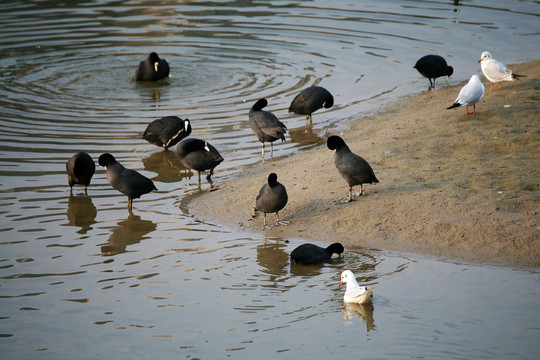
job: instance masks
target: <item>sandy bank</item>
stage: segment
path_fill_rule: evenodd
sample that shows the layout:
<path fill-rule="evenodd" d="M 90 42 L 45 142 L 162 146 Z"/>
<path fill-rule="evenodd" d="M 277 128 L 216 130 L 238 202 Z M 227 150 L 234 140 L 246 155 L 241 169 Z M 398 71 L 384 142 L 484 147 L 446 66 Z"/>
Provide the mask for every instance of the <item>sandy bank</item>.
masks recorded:
<path fill-rule="evenodd" d="M 413 95 L 390 106 L 377 115 L 356 120 L 341 135 L 353 151 L 368 160 L 381 183 L 374 185 L 364 185 L 365 195 L 348 204 L 338 205 L 335 200 L 346 198 L 347 187 L 332 163 L 335 154 L 324 145 L 312 150 L 249 168 L 227 185 L 219 181 L 219 167 L 216 176 L 220 190 L 199 195 L 190 201 L 189 211 L 199 217 L 250 231 L 263 231 L 260 222 L 249 221 L 256 195 L 270 172 L 276 172 L 289 193 L 289 203 L 280 214 L 281 219 L 291 221 L 290 225 L 264 231 L 270 236 L 292 237 L 343 243 L 346 247 L 365 247 L 423 253 L 478 262 L 539 267 L 540 258 L 540 60 L 530 63 L 511 66 L 514 72 L 528 75 L 519 81 L 503 83 L 503 90 L 489 92 L 489 82 L 482 77 L 487 92 L 476 108 L 478 117 L 465 116 L 465 108 L 445 110 L 454 101 L 462 85 L 456 87 L 442 86 L 436 90 Z M 319 114 L 313 121 L 322 121 Z M 275 221 L 274 213 L 268 219 Z M 279 156 L 279 143 L 275 149 Z M 445 82 L 439 79 L 439 86 Z"/>

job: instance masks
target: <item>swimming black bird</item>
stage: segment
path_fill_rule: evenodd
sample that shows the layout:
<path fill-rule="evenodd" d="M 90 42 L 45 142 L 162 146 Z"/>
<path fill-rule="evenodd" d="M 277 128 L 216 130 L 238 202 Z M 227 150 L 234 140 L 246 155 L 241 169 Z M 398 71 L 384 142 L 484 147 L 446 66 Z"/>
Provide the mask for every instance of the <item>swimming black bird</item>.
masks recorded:
<path fill-rule="evenodd" d="M 271 150 L 271 159 L 273 156 L 273 141 L 280 139 L 285 142 L 285 134 L 287 130 L 286 126 L 272 113 L 267 111 L 261 110 L 269 104 L 264 98 L 257 101 L 252 107 L 249 112 L 249 123 L 251 128 L 259 140 L 262 144 L 262 158 L 264 162 L 264 142 L 270 142 Z"/>
<path fill-rule="evenodd" d="M 288 224 L 288 222 L 280 221 L 278 212 L 284 208 L 288 201 L 288 197 L 285 186 L 277 181 L 277 176 L 274 172 L 268 175 L 268 182 L 260 190 L 256 198 L 255 209 L 264 213 L 264 222 L 263 229 L 267 228 L 266 221 L 266 217 L 267 213 L 276 213 L 277 219 L 275 226 Z"/>
<path fill-rule="evenodd" d="M 85 152 L 78 152 L 69 159 L 66 164 L 66 168 L 68 176 L 68 183 L 70 187 L 70 192 L 72 192 L 72 189 L 75 184 L 84 185 L 85 189 L 85 193 L 87 193 L 87 188 L 94 174 L 95 170 L 95 163 L 89 154 Z"/>
<path fill-rule="evenodd" d="M 291 252 L 290 256 L 293 263 L 305 265 L 311 265 L 321 263 L 326 261 L 330 259 L 334 253 L 341 255 L 344 251 L 344 246 L 340 243 L 334 243 L 325 248 L 313 244 L 307 243 L 301 245 L 297 247 Z"/>
<path fill-rule="evenodd" d="M 301 115 L 306 115 L 306 124 L 309 126 L 312 122 L 312 113 L 323 107 L 328 109 L 332 107 L 334 103 L 334 99 L 331 93 L 323 87 L 317 86 L 312 86 L 303 90 L 295 97 L 291 103 L 288 111 Z"/>
<path fill-rule="evenodd" d="M 335 155 L 335 165 L 341 175 L 345 180 L 349 187 L 349 192 L 347 202 L 352 201 L 352 187 L 356 185 L 360 185 L 360 196 L 363 193 L 362 184 L 371 183 L 378 183 L 379 181 L 376 177 L 371 167 L 366 160 L 352 152 L 341 137 L 337 136 L 330 136 L 327 141 L 327 145 L 330 150 L 336 150 Z"/>
<path fill-rule="evenodd" d="M 453 70 L 452 66 L 448 66 L 446 60 L 442 57 L 438 55 L 427 55 L 422 57 L 418 60 L 413 68 L 416 68 L 419 73 L 430 81 L 430 90 L 435 88 L 435 78 L 443 76 L 447 76 L 447 83 L 449 77 L 453 74 Z"/>
<path fill-rule="evenodd" d="M 192 130 L 189 119 L 184 120 L 175 116 L 168 116 L 153 121 L 148 125 L 142 137 L 150 143 L 166 149 L 177 144 L 177 143 L 190 134 Z"/>
<path fill-rule="evenodd" d="M 209 174 L 205 177 L 212 187 L 211 177 L 213 173 L 214 168 L 224 160 L 217 150 L 217 149 L 207 142 L 196 138 L 188 138 L 181 140 L 177 147 L 177 155 L 183 165 L 187 168 L 198 171 L 198 186 L 201 187 L 201 180 L 200 175 L 202 171 L 210 170 Z"/>
<path fill-rule="evenodd" d="M 135 80 L 138 81 L 154 81 L 162 79 L 169 76 L 169 65 L 166 60 L 159 57 L 156 52 L 151 52 L 147 58 L 143 61 L 141 61 L 136 71 Z"/>
<path fill-rule="evenodd" d="M 147 193 L 157 189 L 152 181 L 148 178 L 136 171 L 126 168 L 118 162 L 116 160 L 112 154 L 104 153 L 99 158 L 98 162 L 106 171 L 108 180 L 111 186 L 128 197 L 128 209 L 132 210 L 132 201 Z"/>

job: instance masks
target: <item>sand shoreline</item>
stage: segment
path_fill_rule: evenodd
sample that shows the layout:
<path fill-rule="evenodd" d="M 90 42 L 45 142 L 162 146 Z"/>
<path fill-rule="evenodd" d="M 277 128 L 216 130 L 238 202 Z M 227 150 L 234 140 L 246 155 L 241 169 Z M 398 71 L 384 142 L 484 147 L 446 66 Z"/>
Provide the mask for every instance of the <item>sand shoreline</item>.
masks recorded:
<path fill-rule="evenodd" d="M 483 263 L 528 267 L 540 267 L 540 98 L 540 61 L 510 66 L 514 71 L 528 76 L 518 81 L 503 83 L 503 90 L 489 92 L 489 81 L 481 79 L 486 87 L 486 95 L 477 105 L 478 118 L 466 116 L 464 108 L 445 110 L 453 102 L 462 85 L 442 87 L 410 96 L 386 107 L 380 114 L 355 120 L 348 129 L 340 133 L 353 152 L 363 156 L 371 165 L 381 183 L 364 186 L 365 194 L 349 204 L 339 205 L 334 202 L 347 196 L 347 186 L 334 167 L 333 154 L 324 144 L 314 149 L 250 167 L 229 182 L 219 184 L 219 167 L 215 177 L 220 187 L 219 191 L 201 193 L 188 201 L 189 212 L 201 218 L 242 230 L 263 232 L 259 222 L 249 220 L 256 195 L 270 172 L 278 173 L 278 180 L 286 186 L 290 201 L 279 216 L 292 224 L 263 231 L 268 236 L 344 243 L 345 247 L 360 247 L 403 251 Z M 269 215 L 271 221 L 276 215 Z"/>

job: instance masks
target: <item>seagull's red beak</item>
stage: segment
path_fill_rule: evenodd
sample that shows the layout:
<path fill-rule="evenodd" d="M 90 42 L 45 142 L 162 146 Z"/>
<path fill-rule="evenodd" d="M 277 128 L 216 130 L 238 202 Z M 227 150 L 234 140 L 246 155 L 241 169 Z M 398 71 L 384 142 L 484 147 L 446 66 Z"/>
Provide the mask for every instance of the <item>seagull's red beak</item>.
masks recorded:
<path fill-rule="evenodd" d="M 343 282 L 340 282 L 339 286 L 342 286 L 343 284 Z"/>
<path fill-rule="evenodd" d="M 478 62 L 479 63 L 484 59 L 479 59 Z"/>

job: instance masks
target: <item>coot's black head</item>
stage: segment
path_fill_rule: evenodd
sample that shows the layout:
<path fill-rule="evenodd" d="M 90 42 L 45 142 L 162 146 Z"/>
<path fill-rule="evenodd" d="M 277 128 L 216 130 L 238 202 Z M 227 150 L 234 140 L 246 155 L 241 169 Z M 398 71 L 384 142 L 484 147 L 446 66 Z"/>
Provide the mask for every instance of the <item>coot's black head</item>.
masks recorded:
<path fill-rule="evenodd" d="M 335 150 L 344 145 L 345 145 L 345 143 L 343 139 L 341 137 L 337 136 L 330 136 L 327 140 L 327 145 L 330 150 Z"/>
<path fill-rule="evenodd" d="M 255 111 L 259 111 L 261 110 L 268 105 L 268 101 L 264 98 L 260 99 L 252 106 L 252 108 Z"/>
<path fill-rule="evenodd" d="M 269 173 L 268 180 L 268 184 L 271 186 L 275 185 L 277 182 L 277 174 L 273 173 L 271 173 L 270 175 Z"/>
<path fill-rule="evenodd" d="M 329 109 L 327 108 L 331 108 L 334 104 L 334 99 L 332 95 L 327 91 L 328 92 L 326 98 L 324 105 L 324 108 Z"/>
<path fill-rule="evenodd" d="M 159 62 L 160 60 L 160 59 L 157 53 L 155 52 L 151 52 L 149 56 L 149 58 L 152 63 Z"/>
<path fill-rule="evenodd" d="M 344 248 L 342 244 L 340 243 L 333 243 L 327 247 L 327 250 L 332 253 L 336 253 L 336 254 L 340 255 L 344 252 Z"/>
<path fill-rule="evenodd" d="M 113 155 L 112 155 L 109 153 L 104 153 L 99 157 L 98 162 L 100 166 L 105 167 L 109 166 L 117 162 Z"/>
<path fill-rule="evenodd" d="M 447 76 L 451 76 L 453 73 L 453 68 L 452 66 L 448 66 L 447 69 Z"/>
<path fill-rule="evenodd" d="M 184 131 L 189 134 L 191 133 L 192 129 L 190 124 L 190 120 L 186 118 L 184 121 Z"/>

